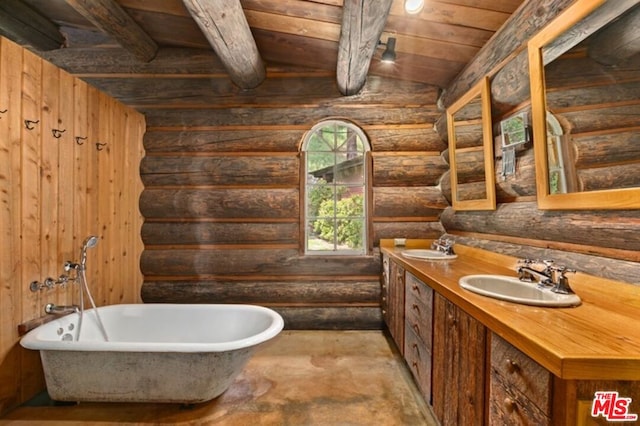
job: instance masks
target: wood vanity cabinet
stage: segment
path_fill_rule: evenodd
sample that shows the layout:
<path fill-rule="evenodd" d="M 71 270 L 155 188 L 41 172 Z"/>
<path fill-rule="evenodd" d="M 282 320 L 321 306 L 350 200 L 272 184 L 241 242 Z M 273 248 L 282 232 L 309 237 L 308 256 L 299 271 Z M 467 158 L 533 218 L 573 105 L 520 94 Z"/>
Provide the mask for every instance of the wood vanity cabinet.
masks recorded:
<path fill-rule="evenodd" d="M 404 347 L 404 312 L 405 272 L 404 268 L 385 255 L 383 258 L 383 264 L 382 303 L 382 310 L 383 318 L 392 338 L 402 354 Z"/>
<path fill-rule="evenodd" d="M 485 380 L 486 328 L 478 321 L 441 295 L 435 292 L 433 310 L 433 364 L 432 405 L 434 413 L 442 425 L 483 425 L 485 416 Z"/>
<path fill-rule="evenodd" d="M 550 372 L 506 341 L 494 333 L 490 333 L 489 402 L 488 424 L 493 425 L 548 425 L 552 423 L 552 392 L 553 376 Z"/>
<path fill-rule="evenodd" d="M 422 395 L 426 402 L 431 402 L 432 357 L 433 313 L 433 290 L 410 273 L 406 271 L 405 278 L 405 306 L 404 357 Z"/>
<path fill-rule="evenodd" d="M 403 356 L 425 401 L 430 405 L 433 413 L 441 425 L 563 425 L 577 425 L 608 424 L 604 415 L 591 416 L 591 410 L 596 391 L 620 395 L 620 400 L 631 401 L 630 413 L 640 414 L 640 381 L 571 379 L 558 376 L 538 362 L 544 362 L 542 358 L 536 360 L 518 348 L 518 340 L 509 341 L 502 337 L 499 324 L 494 332 L 491 325 L 474 317 L 443 294 L 448 294 L 445 286 L 432 281 L 428 274 L 421 275 L 414 266 L 383 252 L 382 306 L 384 318 L 392 337 Z M 587 374 L 599 373 L 587 367 L 583 367 Z"/>

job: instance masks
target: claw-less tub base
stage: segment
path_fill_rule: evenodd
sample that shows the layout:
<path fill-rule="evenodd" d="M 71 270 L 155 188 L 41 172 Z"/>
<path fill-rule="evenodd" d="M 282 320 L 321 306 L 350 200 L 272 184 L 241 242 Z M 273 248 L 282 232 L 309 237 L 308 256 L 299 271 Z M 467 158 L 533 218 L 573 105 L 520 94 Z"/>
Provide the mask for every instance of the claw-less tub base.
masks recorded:
<path fill-rule="evenodd" d="M 109 338 L 108 343 L 102 339 L 93 310 L 85 311 L 79 340 L 65 340 L 77 330 L 79 315 L 73 314 L 54 320 L 31 331 L 21 342 L 23 346 L 40 351 L 48 393 L 52 400 L 61 401 L 154 402 L 192 404 L 215 399 L 228 388 L 245 366 L 258 345 L 276 336 L 283 329 L 283 321 L 279 314 L 269 309 L 251 305 L 199 305 L 142 304 L 138 305 L 115 305 L 98 308 Z"/>

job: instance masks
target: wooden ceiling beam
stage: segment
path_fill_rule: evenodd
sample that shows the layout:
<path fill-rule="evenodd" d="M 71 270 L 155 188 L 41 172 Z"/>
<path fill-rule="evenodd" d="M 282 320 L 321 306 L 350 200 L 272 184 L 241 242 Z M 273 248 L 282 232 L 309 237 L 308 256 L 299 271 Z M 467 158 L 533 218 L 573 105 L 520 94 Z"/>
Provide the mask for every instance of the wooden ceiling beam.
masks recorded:
<path fill-rule="evenodd" d="M 57 25 L 20 0 L 2 0 L 0 3 L 0 35 L 4 36 L 17 43 L 26 46 L 30 46 L 39 51 L 47 51 L 61 48 L 65 43 L 65 39 L 59 30 Z"/>
<path fill-rule="evenodd" d="M 379 0 L 375 1 L 359 0 L 344 0 L 343 14 L 337 64 L 337 82 L 340 92 L 344 95 L 353 95 L 358 93 L 365 84 L 368 70 L 391 8 L 392 0 Z"/>
<path fill-rule="evenodd" d="M 198 25 L 227 70 L 232 81 L 239 87 L 243 89 L 255 88 L 263 82 L 266 77 L 266 70 L 239 0 L 182 0 L 185 6 Z"/>
<path fill-rule="evenodd" d="M 155 42 L 133 19 L 115 0 L 64 0 L 78 12 L 102 31 L 112 37 L 125 49 L 130 52 L 138 59 L 145 62 L 151 61 L 155 56 L 158 50 L 158 46 Z"/>

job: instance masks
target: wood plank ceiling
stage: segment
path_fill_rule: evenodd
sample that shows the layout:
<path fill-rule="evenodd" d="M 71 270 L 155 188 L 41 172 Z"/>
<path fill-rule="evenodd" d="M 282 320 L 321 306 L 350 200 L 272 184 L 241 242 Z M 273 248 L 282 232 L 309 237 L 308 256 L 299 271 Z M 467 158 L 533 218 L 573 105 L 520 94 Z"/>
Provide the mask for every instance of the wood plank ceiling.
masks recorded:
<path fill-rule="evenodd" d="M 346 8 L 341 0 L 239 0 L 195 0 L 2 0 L 6 7 L 0 7 L 0 32 L 14 39 L 21 37 L 4 30 L 7 21 L 24 19 L 24 10 L 17 5 L 23 3 L 57 26 L 65 41 L 63 49 L 123 46 L 141 61 L 150 61 L 159 49 L 176 48 L 214 50 L 225 66 L 233 82 L 241 88 L 250 88 L 259 85 L 267 75 L 264 68 L 284 66 L 335 72 L 340 92 L 346 95 L 358 93 L 367 74 L 392 77 L 398 79 L 425 83 L 445 88 L 524 0 L 426 0 L 423 10 L 415 16 L 404 12 L 404 0 L 348 0 Z M 395 37 L 397 58 L 394 64 L 381 63 L 380 58 L 385 46 L 377 46 L 377 41 L 386 42 L 390 37 Z M 35 42 L 22 35 L 21 44 L 34 46 Z M 41 31 L 42 23 L 27 30 L 34 34 Z M 50 42 L 39 49 L 51 50 Z M 243 18 L 249 26 L 243 30 Z"/>

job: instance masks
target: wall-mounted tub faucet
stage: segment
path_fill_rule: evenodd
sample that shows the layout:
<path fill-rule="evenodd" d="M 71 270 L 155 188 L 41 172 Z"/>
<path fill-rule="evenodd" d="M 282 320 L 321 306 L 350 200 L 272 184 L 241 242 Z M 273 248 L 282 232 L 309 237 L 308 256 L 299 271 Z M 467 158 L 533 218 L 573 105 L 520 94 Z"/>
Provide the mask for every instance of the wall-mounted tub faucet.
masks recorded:
<path fill-rule="evenodd" d="M 36 281 L 32 281 L 29 287 L 32 292 L 34 292 L 45 289 L 49 290 L 50 289 L 54 288 L 54 286 L 59 285 L 64 288 L 70 280 L 72 281 L 76 279 L 71 277 L 65 274 L 62 274 L 56 279 L 48 277 L 42 282 Z"/>
<path fill-rule="evenodd" d="M 66 305 L 68 306 L 61 305 L 59 306 L 52 303 L 48 303 L 44 309 L 46 314 L 63 315 L 73 313 L 80 313 L 80 307 L 76 305 Z"/>

